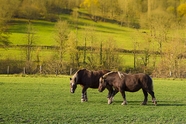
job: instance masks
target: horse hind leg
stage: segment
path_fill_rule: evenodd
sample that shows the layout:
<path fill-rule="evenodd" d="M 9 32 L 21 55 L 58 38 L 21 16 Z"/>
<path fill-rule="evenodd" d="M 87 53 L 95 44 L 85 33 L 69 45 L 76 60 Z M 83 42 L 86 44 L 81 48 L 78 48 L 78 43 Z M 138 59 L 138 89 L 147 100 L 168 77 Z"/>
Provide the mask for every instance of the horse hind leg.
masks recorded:
<path fill-rule="evenodd" d="M 144 97 L 144 101 L 140 104 L 142 105 L 146 105 L 148 100 L 148 94 L 146 90 L 142 89 L 143 91 Z"/>
<path fill-rule="evenodd" d="M 154 103 L 154 105 L 158 105 L 157 104 L 156 98 L 152 98 L 152 103 Z"/>
<path fill-rule="evenodd" d="M 157 105 L 157 102 L 153 91 L 149 91 L 149 93 L 152 97 L 152 103 L 154 103 L 154 105 Z"/>

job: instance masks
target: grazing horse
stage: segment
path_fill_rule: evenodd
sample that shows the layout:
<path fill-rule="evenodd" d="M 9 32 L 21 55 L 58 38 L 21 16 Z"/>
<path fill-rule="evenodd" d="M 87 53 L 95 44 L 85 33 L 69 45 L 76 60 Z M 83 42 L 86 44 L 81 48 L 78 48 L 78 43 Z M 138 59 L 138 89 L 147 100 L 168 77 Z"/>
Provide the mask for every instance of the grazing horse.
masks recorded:
<path fill-rule="evenodd" d="M 108 104 L 111 104 L 113 100 L 114 95 L 118 92 L 120 92 L 123 98 L 123 102 L 122 105 L 126 105 L 127 103 L 125 95 L 125 91 L 134 92 L 135 92 L 141 89 L 143 90 L 144 97 L 144 101 L 140 104 L 145 105 L 146 105 L 148 100 L 147 98 L 148 96 L 148 92 L 152 97 L 152 101 L 155 105 L 157 104 L 153 90 L 153 82 L 149 75 L 141 73 L 135 74 L 129 74 L 117 72 L 109 72 L 101 77 L 99 81 L 99 85 L 98 89 L 101 93 L 105 88 L 106 87 L 112 87 L 116 90 L 115 91 L 111 91 L 112 93 L 108 101 Z"/>
<path fill-rule="evenodd" d="M 70 77 L 70 87 L 71 85 L 70 92 L 73 93 L 74 93 L 76 88 L 77 88 L 77 84 L 80 84 L 82 87 L 82 93 L 81 102 L 88 101 L 87 94 L 86 90 L 89 88 L 98 88 L 99 84 L 99 78 L 110 71 L 106 70 L 94 71 L 90 71 L 86 69 L 80 69 L 82 70 L 78 70 L 72 77 L 71 79 Z M 113 89 L 107 89 L 110 91 L 108 97 L 110 98 L 113 91 L 111 90 Z"/>

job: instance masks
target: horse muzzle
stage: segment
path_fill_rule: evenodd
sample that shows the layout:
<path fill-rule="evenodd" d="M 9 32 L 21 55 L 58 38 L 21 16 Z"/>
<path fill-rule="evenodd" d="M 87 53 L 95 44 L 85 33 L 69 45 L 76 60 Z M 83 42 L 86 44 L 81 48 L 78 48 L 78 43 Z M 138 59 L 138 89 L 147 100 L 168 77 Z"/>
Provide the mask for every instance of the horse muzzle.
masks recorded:
<path fill-rule="evenodd" d="M 102 89 L 98 89 L 99 92 L 102 92 L 104 90 Z"/>
<path fill-rule="evenodd" d="M 70 90 L 71 93 L 74 93 L 75 91 L 72 87 Z"/>

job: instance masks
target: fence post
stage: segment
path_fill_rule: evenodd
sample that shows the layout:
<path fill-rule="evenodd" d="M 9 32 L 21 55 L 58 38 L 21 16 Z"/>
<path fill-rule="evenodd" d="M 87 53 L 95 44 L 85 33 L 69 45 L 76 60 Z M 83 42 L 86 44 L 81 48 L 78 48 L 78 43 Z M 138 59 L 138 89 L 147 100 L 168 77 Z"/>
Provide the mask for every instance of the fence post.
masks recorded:
<path fill-rule="evenodd" d="M 11 73 L 10 72 L 10 69 L 8 65 L 7 67 L 7 74 Z"/>
<path fill-rule="evenodd" d="M 42 71 L 42 66 L 40 64 L 40 71 L 39 71 L 41 75 Z"/>
<path fill-rule="evenodd" d="M 70 75 L 72 75 L 72 68 L 70 68 Z"/>
<path fill-rule="evenodd" d="M 25 76 L 26 71 L 25 66 L 23 69 L 23 73 Z"/>

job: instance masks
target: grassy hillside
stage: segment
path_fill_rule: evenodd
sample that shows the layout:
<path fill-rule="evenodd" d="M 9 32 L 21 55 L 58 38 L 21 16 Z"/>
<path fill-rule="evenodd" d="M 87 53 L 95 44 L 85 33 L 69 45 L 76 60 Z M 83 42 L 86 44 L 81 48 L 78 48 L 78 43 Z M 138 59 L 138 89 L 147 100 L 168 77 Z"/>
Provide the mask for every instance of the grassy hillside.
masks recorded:
<path fill-rule="evenodd" d="M 86 18 L 79 18 L 78 21 L 78 38 L 81 46 L 81 42 L 84 42 L 84 39 L 87 26 L 94 29 L 95 38 L 99 41 L 94 41 L 96 42 L 105 41 L 109 37 L 114 39 L 119 48 L 127 49 L 129 50 L 133 49 L 133 40 L 135 29 L 128 28 L 126 27 L 122 27 L 117 24 L 114 24 L 106 22 L 95 22 Z M 51 46 L 56 44 L 54 40 L 54 32 L 55 28 L 54 27 L 55 23 L 53 22 L 44 21 L 38 20 L 31 20 L 33 26 L 35 31 L 36 31 L 36 35 L 35 44 L 38 45 Z M 28 20 L 22 19 L 13 19 L 11 22 L 10 33 L 11 31 L 10 40 L 13 45 L 24 45 L 26 42 L 25 31 L 26 33 L 28 22 Z M 69 15 L 61 15 L 61 20 L 67 20 L 70 25 L 70 31 L 75 31 L 75 29 L 72 21 L 72 17 Z"/>
<path fill-rule="evenodd" d="M 33 44 L 41 46 L 44 45 L 46 46 L 55 45 L 53 33 L 54 33 L 54 23 L 46 21 L 34 20 L 32 20 L 31 23 L 36 33 L 35 43 Z M 25 45 L 27 43 L 26 38 L 26 33 L 28 24 L 28 20 L 24 19 L 13 19 L 11 22 L 10 33 L 11 31 L 10 40 L 13 45 Z"/>
<path fill-rule="evenodd" d="M 73 19 L 71 15 L 64 14 L 59 17 L 60 19 L 69 23 L 69 30 L 75 33 L 78 41 L 78 44 L 81 48 L 80 64 L 83 62 L 83 49 L 85 38 L 86 38 L 87 47 L 91 45 L 91 40 L 92 40 L 94 47 L 99 47 L 101 42 L 103 42 L 103 47 L 108 40 L 112 41 L 115 46 L 113 46 L 120 49 L 119 58 L 122 64 L 120 67 L 124 70 L 129 68 L 134 67 L 134 57 L 133 52 L 134 48 L 142 53 L 137 52 L 136 61 L 137 61 L 136 65 L 144 69 L 144 65 L 149 62 L 148 67 L 154 67 L 155 63 L 159 61 L 159 54 L 152 54 L 159 50 L 158 41 L 161 41 L 163 39 L 156 39 L 149 35 L 148 30 L 142 29 L 137 29 L 125 27 L 120 26 L 113 21 L 103 22 L 100 21 L 96 22 L 92 20 L 88 15 L 81 13 L 77 21 L 77 25 L 73 21 Z M 32 61 L 39 62 L 39 65 L 42 65 L 42 63 L 47 61 L 53 59 L 52 57 L 56 56 L 57 52 L 55 49 L 49 49 L 49 48 L 57 45 L 54 39 L 55 33 L 55 22 L 51 22 L 42 20 L 30 20 L 35 32 L 34 43 L 35 47 L 36 46 L 32 52 Z M 10 42 L 12 42 L 11 47 L 4 48 L 0 48 L 0 56 L 1 60 L 5 60 L 4 64 L 8 62 L 5 61 L 11 59 L 24 62 L 26 58 L 26 53 L 24 47 L 20 47 L 20 45 L 27 45 L 27 35 L 26 33 L 28 24 L 28 20 L 24 19 L 13 19 L 10 23 L 10 27 L 9 31 L 11 32 L 10 37 Z M 174 32 L 169 31 L 167 35 L 171 36 L 167 38 L 167 42 L 161 44 L 163 52 L 170 51 L 176 51 L 171 47 L 177 45 L 171 44 L 180 39 L 181 35 L 178 35 L 178 37 L 174 37 L 177 35 L 170 35 Z M 70 63 L 70 57 L 68 52 L 66 54 L 64 62 Z M 88 59 L 88 55 L 89 57 L 91 52 L 87 51 L 86 62 L 90 62 Z M 127 52 L 121 50 L 131 51 L 129 53 L 125 53 Z M 48 47 L 42 47 L 46 45 Z M 78 27 L 76 31 L 76 26 Z M 178 40 L 173 40 L 174 38 Z M 169 48 L 167 47 L 172 46 Z"/>
<path fill-rule="evenodd" d="M 70 15 L 62 14 L 64 15 L 60 15 L 60 19 L 65 21 L 66 20 L 69 24 L 70 31 L 74 31 L 77 35 L 79 43 L 78 42 L 79 47 L 84 45 L 84 40 L 87 35 L 86 33 L 91 29 L 94 37 L 94 39 L 93 43 L 99 45 L 101 41 L 102 42 L 104 43 L 105 42 L 110 38 L 114 39 L 114 44 L 116 44 L 116 47 L 123 49 L 129 50 L 133 50 L 134 44 L 134 37 L 136 30 L 137 29 L 126 28 L 128 27 L 122 27 L 119 25 L 115 23 L 105 22 L 96 22 L 92 20 L 87 16 L 85 15 L 81 15 L 78 19 L 78 30 L 75 29 L 75 25 L 72 19 L 71 15 Z M 7 47 L 6 49 L 2 48 L 0 48 L 1 54 L 0 52 L 0 56 L 1 60 L 13 59 L 14 60 L 24 61 L 26 57 L 24 48 L 16 46 L 22 45 L 26 45 L 27 43 L 27 34 L 26 34 L 28 23 L 29 20 L 25 19 L 18 19 L 16 18 L 11 20 L 9 29 L 10 33 L 10 37 L 9 39 L 12 44 L 10 45 L 13 47 Z M 41 46 L 55 46 L 56 44 L 55 39 L 54 41 L 55 27 L 55 22 L 51 22 L 42 20 L 31 20 L 31 23 L 34 29 L 35 33 L 34 44 L 32 45 Z M 36 48 L 33 52 L 32 59 L 33 61 L 37 61 L 37 55 L 39 55 L 40 59 L 41 62 L 46 59 L 50 57 L 55 51 L 48 49 Z M 130 66 L 133 67 L 133 56 L 130 54 L 121 54 L 122 63 L 126 66 Z M 87 39 L 87 46 L 90 46 L 91 42 Z"/>

